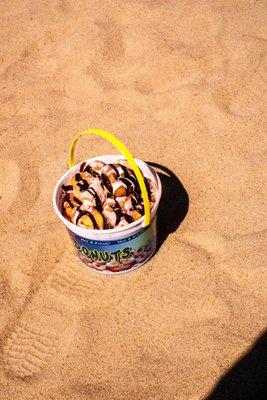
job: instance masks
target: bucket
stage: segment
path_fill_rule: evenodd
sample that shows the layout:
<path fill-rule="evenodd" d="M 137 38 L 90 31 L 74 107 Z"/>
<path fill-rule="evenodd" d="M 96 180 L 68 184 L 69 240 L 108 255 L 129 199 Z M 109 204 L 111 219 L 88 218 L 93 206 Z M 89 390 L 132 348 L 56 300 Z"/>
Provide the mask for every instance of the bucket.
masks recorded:
<path fill-rule="evenodd" d="M 129 151 L 120 140 L 113 135 L 105 131 L 97 129 L 92 129 L 81 132 L 75 136 L 70 147 L 69 160 L 69 170 L 58 180 L 53 193 L 53 205 L 56 213 L 67 229 L 75 248 L 76 253 L 80 261 L 92 269 L 102 273 L 115 275 L 131 271 L 145 264 L 151 257 L 155 251 L 156 247 L 156 215 L 162 191 L 161 182 L 158 175 L 154 169 L 143 161 L 133 157 Z M 119 160 L 127 160 L 134 172 L 139 184 L 144 205 L 144 216 L 126 226 L 110 229 L 97 230 L 84 228 L 76 225 L 64 217 L 61 211 L 63 198 L 62 185 L 66 184 L 75 173 L 79 172 L 81 163 L 74 165 L 74 152 L 77 141 L 82 135 L 93 134 L 103 137 L 112 143 L 119 150 L 122 155 L 104 155 L 98 156 L 84 160 L 88 163 L 95 160 L 99 160 L 105 163 L 115 163 Z M 147 189 L 142 175 L 140 169 L 144 176 L 152 180 L 157 185 L 156 201 L 150 211 Z"/>

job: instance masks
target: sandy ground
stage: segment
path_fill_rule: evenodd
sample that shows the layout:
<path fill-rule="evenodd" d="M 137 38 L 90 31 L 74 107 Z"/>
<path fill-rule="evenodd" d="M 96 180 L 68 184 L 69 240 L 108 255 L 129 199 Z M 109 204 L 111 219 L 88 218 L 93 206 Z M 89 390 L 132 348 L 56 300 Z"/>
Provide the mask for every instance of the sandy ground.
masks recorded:
<path fill-rule="evenodd" d="M 216 386 L 242 355 L 248 352 L 264 329 L 264 238 L 265 228 L 263 186 L 264 144 L 264 59 L 266 2 L 262 1 L 149 1 L 9 0 L 0 3 L 1 25 L 0 77 L 1 89 L 0 165 L 1 181 L 0 213 L 1 217 L 0 323 L 1 348 L 0 369 L 0 399 L 157 400 L 205 400 L 214 391 L 213 399 L 227 399 L 244 397 L 216 397 Z M 167 206 L 160 217 L 161 245 L 159 251 L 145 267 L 124 276 L 108 277 L 89 271 L 77 261 L 64 228 L 52 209 L 51 196 L 56 180 L 66 171 L 68 148 L 74 133 L 90 127 L 106 129 L 120 137 L 138 157 L 165 166 L 180 179 L 163 177 L 167 182 L 165 196 Z M 115 152 L 100 138 L 86 138 L 78 145 L 76 161 L 100 154 Z"/>

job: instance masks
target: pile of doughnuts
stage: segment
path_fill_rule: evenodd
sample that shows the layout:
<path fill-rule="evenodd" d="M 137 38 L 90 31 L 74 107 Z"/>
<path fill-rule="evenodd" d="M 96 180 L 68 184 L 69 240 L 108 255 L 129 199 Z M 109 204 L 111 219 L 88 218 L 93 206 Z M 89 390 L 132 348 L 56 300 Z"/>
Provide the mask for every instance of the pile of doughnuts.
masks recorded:
<path fill-rule="evenodd" d="M 74 174 L 67 184 L 62 185 L 62 215 L 76 225 L 90 229 L 112 229 L 125 226 L 141 218 L 144 214 L 144 207 L 139 184 L 133 171 L 125 160 L 118 160 L 118 162 L 111 164 L 107 164 L 99 160 L 95 160 L 88 163 L 85 162 L 81 164 L 79 172 Z M 146 188 L 148 193 L 150 208 L 152 208 L 156 200 L 156 193 L 157 189 L 156 185 L 151 179 L 144 177 Z M 128 259 L 125 267 L 132 265 Z M 116 268 L 114 265 L 110 268 Z M 101 268 L 101 264 L 97 267 Z"/>

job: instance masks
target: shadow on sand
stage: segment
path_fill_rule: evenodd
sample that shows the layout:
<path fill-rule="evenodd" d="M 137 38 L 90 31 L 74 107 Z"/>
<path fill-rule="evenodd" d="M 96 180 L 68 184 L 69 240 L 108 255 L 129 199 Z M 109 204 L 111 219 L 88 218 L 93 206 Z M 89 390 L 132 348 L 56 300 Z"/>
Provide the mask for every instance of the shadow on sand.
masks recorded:
<path fill-rule="evenodd" d="M 160 178 L 162 185 L 162 196 L 158 210 L 157 224 L 158 238 L 157 248 L 156 252 L 158 251 L 170 233 L 172 233 L 176 231 L 188 212 L 189 206 L 189 197 L 187 192 L 180 181 L 175 174 L 166 167 L 159 164 L 147 161 L 147 164 L 151 165 L 157 172 Z"/>
<path fill-rule="evenodd" d="M 205 400 L 262 400 L 267 398 L 267 331 L 260 336 L 253 346 L 244 356 L 240 358 L 232 368 L 221 378 L 212 392 Z"/>

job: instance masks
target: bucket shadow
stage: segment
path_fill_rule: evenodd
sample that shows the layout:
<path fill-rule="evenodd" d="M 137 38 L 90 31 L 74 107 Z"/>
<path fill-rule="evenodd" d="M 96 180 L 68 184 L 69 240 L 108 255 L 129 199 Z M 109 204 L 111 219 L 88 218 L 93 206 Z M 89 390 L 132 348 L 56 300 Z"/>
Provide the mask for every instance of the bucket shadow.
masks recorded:
<path fill-rule="evenodd" d="M 266 399 L 267 387 L 267 331 L 261 335 L 250 350 L 233 365 L 232 367 L 218 382 L 210 395 L 203 400 L 261 400 Z"/>
<path fill-rule="evenodd" d="M 176 231 L 188 212 L 189 206 L 189 197 L 187 192 L 181 182 L 173 172 L 166 167 L 159 164 L 147 161 L 146 163 L 153 167 L 157 172 L 160 178 L 162 185 L 162 197 L 160 201 L 157 216 L 157 231 L 158 235 L 157 240 L 157 247 L 156 252 L 158 251 L 168 236 L 170 234 Z"/>

